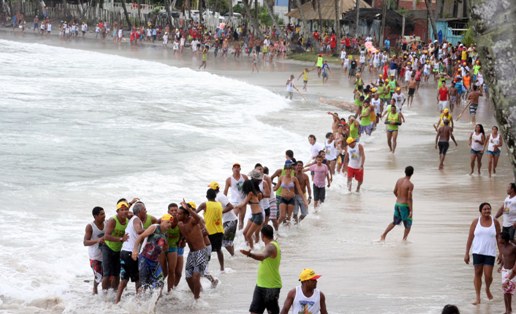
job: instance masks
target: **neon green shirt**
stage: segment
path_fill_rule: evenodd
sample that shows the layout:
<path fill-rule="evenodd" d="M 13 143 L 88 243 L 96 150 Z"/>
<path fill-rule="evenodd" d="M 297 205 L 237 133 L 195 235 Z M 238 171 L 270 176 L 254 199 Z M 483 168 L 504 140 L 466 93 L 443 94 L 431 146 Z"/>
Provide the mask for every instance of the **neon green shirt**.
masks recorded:
<path fill-rule="evenodd" d="M 110 235 L 117 238 L 120 238 L 124 236 L 126 227 L 127 227 L 127 218 L 125 224 L 120 223 L 117 216 L 113 216 L 113 217 L 116 223 L 115 227 Z M 105 243 L 112 251 L 116 252 L 120 252 L 122 247 L 123 242 L 119 242 L 105 241 Z"/>
<path fill-rule="evenodd" d="M 281 260 L 281 253 L 279 245 L 276 241 L 269 242 L 276 247 L 277 254 L 275 258 L 269 257 L 260 262 L 258 268 L 258 272 L 256 284 L 258 287 L 265 288 L 282 288 L 282 282 L 281 277 L 279 272 L 279 268 Z"/>

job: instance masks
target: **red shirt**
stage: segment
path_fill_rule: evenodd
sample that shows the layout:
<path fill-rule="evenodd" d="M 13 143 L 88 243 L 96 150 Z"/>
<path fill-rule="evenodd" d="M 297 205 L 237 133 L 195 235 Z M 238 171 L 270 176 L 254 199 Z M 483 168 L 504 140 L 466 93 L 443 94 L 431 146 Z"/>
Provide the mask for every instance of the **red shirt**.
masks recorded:
<path fill-rule="evenodd" d="M 440 101 L 444 101 L 448 100 L 448 89 L 444 86 L 442 86 L 439 90 L 439 99 Z"/>

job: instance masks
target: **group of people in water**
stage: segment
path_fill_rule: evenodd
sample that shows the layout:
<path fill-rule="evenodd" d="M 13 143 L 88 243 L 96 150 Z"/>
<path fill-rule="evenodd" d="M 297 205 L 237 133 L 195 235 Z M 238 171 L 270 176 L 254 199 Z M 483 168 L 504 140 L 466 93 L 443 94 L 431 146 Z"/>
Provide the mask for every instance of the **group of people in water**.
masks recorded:
<path fill-rule="evenodd" d="M 437 85 L 436 102 L 439 118 L 434 126 L 436 131 L 435 148 L 439 150 L 439 169 L 443 169 L 450 140 L 457 144 L 453 134 L 454 124 L 452 113 L 467 101 L 459 117 L 468 109 L 475 128 L 469 137 L 471 156 L 471 175 L 475 168 L 480 175 L 482 155 L 486 150 L 489 156 L 489 175 L 495 173 L 503 142 L 497 127 L 493 125 L 491 134 L 486 135 L 482 124 L 475 124 L 475 117 L 484 86 L 479 62 L 473 50 L 460 44 L 454 47 L 446 43 L 432 43 L 421 49 L 404 51 L 400 55 L 385 59 L 383 52 L 365 52 L 365 62 L 344 56 L 343 70 L 350 72 L 353 61 L 357 69 L 368 69 L 360 63 L 368 64 L 371 73 L 378 77 L 366 85 L 363 72 L 354 73 L 353 103 L 325 101 L 351 112 L 347 119 L 334 112 L 327 112 L 332 118 L 331 131 L 326 133 L 324 143 L 318 143 L 315 135 L 308 135 L 312 160 L 305 163 L 295 159 L 293 151 L 287 149 L 283 166 L 273 172 L 259 163 L 246 175 L 242 173 L 240 163 L 232 164 L 232 174 L 226 179 L 223 190 L 217 181 L 209 182 L 205 201 L 198 206 L 193 202 L 170 203 L 165 214 L 158 219 L 147 214 L 145 204 L 138 199 L 131 200 L 121 199 L 116 203 L 116 215 L 105 221 L 105 211 L 98 206 L 92 210 L 94 221 L 86 226 L 84 245 L 89 246 L 90 265 L 95 274 L 94 293 L 100 283 L 104 290 L 111 288 L 118 291 L 114 302 L 119 302 L 130 279 L 135 282 L 137 291 L 167 286 L 168 292 L 175 288 L 184 274 L 195 299 L 200 297 L 201 288 L 200 279 L 204 277 L 211 281 L 213 288 L 219 281 L 208 273 L 207 268 L 212 252 L 216 253 L 221 272 L 224 270 L 224 249 L 231 255 L 235 254 L 234 240 L 239 228 L 248 247 L 240 253 L 260 262 L 257 281 L 250 312 L 261 313 L 266 309 L 279 314 L 278 298 L 282 280 L 279 274 L 281 250 L 274 234 L 289 225 L 300 223 L 309 213 L 308 207 L 312 200 L 315 211 L 325 201 L 327 189 L 331 186 L 335 176 L 341 174 L 346 177 L 348 191 L 353 190 L 353 180 L 357 181 L 355 192 L 360 192 L 364 177 L 365 150 L 362 139 L 376 130 L 384 118 L 389 150 L 395 154 L 399 128 L 406 120 L 402 113 L 406 102 L 409 109 L 422 81 L 427 83 L 432 74 Z M 472 223 L 464 261 L 469 264 L 469 253 L 472 249 L 475 274 L 476 304 L 480 303 L 481 276 L 485 275 L 487 296 L 491 299 L 492 270 L 497 246 L 503 257 L 504 285 L 507 313 L 510 313 L 511 296 L 516 286 L 512 283 L 515 254 L 513 241 L 516 207 L 512 210 L 512 198 L 516 193 L 516 187 L 512 183 L 508 191 L 510 196 L 496 216 L 504 218 L 503 229 L 491 215 L 491 206 L 485 202 L 479 207 L 480 217 Z M 405 231 L 402 239 L 407 240 L 412 224 L 412 195 L 414 187 L 411 178 L 415 169 L 408 165 L 403 176 L 395 183 L 396 202 L 392 221 L 381 236 L 382 241 L 394 227 L 403 223 Z M 316 287 L 318 276 L 312 269 L 300 273 L 301 285 L 288 293 L 283 310 L 309 303 L 307 299 L 313 298 L 318 310 L 311 313 L 326 312 L 324 295 Z M 287 97 L 293 98 L 295 76 L 291 75 L 287 83 Z M 324 78 L 328 78 L 323 61 L 318 60 L 314 69 Z M 309 67 L 298 76 L 304 80 L 303 90 L 307 90 Z M 253 252 L 255 245 L 262 240 L 265 245 L 263 252 Z M 189 248 L 186 263 L 182 260 L 187 243 Z M 273 301 L 266 299 L 266 295 L 273 296 Z"/>
<path fill-rule="evenodd" d="M 323 167 L 327 173 L 329 168 L 321 164 L 322 158 L 317 158 L 317 162 L 305 169 L 301 161 L 295 161 L 292 151 L 287 150 L 284 166 L 269 177 L 267 168 L 258 163 L 248 175 L 241 174 L 241 164 L 233 163 L 232 174 L 226 179 L 223 190 L 217 181 L 208 183 L 205 201 L 198 205 L 192 201 L 169 204 L 166 212 L 158 218 L 147 213 L 146 205 L 138 197 L 129 201 L 123 197 L 116 204 L 116 214 L 107 220 L 105 210 L 99 206 L 92 209 L 93 221 L 85 226 L 84 245 L 88 247 L 90 265 L 94 274 L 93 293 L 98 293 L 98 285 L 105 291 L 112 289 L 116 291 L 115 304 L 120 301 L 129 281 L 135 282 L 135 289 L 139 293 L 148 289 L 159 289 L 159 294 L 165 286 L 168 293 L 178 285 L 183 274 L 195 299 L 199 299 L 202 288 L 201 277 L 207 278 L 215 289 L 219 281 L 208 273 L 208 266 L 212 252 L 216 253 L 221 273 L 225 270 L 223 248 L 231 255 L 235 255 L 234 240 L 238 229 L 242 230 L 248 248 L 240 250 L 241 254 L 260 261 L 257 282 L 250 311 L 254 313 L 262 313 L 266 308 L 279 314 L 279 292 L 282 286 L 279 270 L 281 252 L 274 231 L 300 221 L 308 214 L 308 203 L 312 200 L 308 177 L 304 172 L 311 170 L 318 174 Z M 327 313 L 324 294 L 316 288 L 318 276 L 312 269 L 304 269 L 300 275 L 300 286 L 292 290 L 287 297 L 282 313 L 286 313 L 291 307 L 296 311 L 309 310 L 314 313 Z M 314 191 L 316 202 L 324 201 L 324 187 Z M 261 252 L 253 251 L 254 245 L 261 240 L 265 246 Z M 188 248 L 186 263 L 183 258 L 187 244 Z M 272 181 L 278 177 L 275 187 Z M 301 216 L 296 216 L 301 207 Z"/>

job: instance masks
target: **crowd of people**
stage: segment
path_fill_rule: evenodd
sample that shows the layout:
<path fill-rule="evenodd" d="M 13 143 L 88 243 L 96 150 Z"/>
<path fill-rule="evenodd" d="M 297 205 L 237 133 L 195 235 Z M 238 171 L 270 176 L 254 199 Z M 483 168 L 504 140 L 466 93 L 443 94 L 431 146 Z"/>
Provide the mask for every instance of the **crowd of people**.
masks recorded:
<path fill-rule="evenodd" d="M 439 152 L 438 168 L 443 169 L 450 140 L 457 144 L 454 135 L 454 112 L 460 112 L 455 121 L 467 110 L 474 128 L 469 137 L 471 172 L 481 174 L 482 156 L 487 151 L 489 176 L 495 174 L 503 141 L 495 125 L 487 136 L 482 124 L 476 124 L 476 113 L 486 90 L 476 49 L 462 44 L 452 45 L 444 41 L 402 43 L 399 51 L 394 49 L 387 39 L 383 50 L 365 48 L 372 38 L 342 37 L 341 64 L 331 70 L 325 54 L 334 50 L 335 37 L 329 32 L 322 37 L 314 32 L 313 37 L 321 47 L 313 68 L 307 67 L 297 78 L 303 80 L 303 92 L 309 89 L 309 79 L 313 72 L 324 84 L 335 75 L 346 75 L 354 84 L 351 102 L 320 99 L 352 113 L 344 117 L 335 112 L 329 112 L 332 122 L 320 143 L 314 134 L 308 136 L 311 159 L 305 162 L 296 159 L 292 150 L 286 150 L 283 166 L 273 172 L 259 163 L 246 175 L 241 172 L 241 165 L 235 162 L 223 188 L 217 181 L 209 182 L 205 201 L 199 205 L 184 200 L 170 204 L 161 216 L 154 217 L 148 214 L 144 203 L 137 198 L 131 200 L 121 199 L 116 203 L 116 214 L 108 219 L 102 207 L 92 209 L 93 221 L 86 226 L 84 244 L 89 250 L 90 265 L 95 275 L 93 291 L 113 289 L 116 293 L 115 302 L 120 302 L 129 282 L 135 282 L 136 291 L 165 288 L 171 292 L 184 276 L 196 300 L 201 296 L 201 277 L 207 278 L 215 289 L 219 280 L 208 273 L 208 264 L 215 251 L 220 269 L 224 271 L 224 250 L 231 255 L 235 254 L 234 240 L 240 229 L 247 248 L 239 253 L 260 262 L 257 281 L 250 312 L 261 313 L 266 309 L 273 313 L 279 313 L 279 292 L 282 287 L 280 271 L 281 251 L 277 236 L 283 228 L 300 223 L 309 213 L 310 203 L 316 211 L 325 200 L 336 176 L 345 176 L 348 191 L 360 192 L 363 183 L 366 152 L 363 139 L 384 126 L 389 152 L 396 153 L 399 129 L 407 122 L 403 113 L 414 108 L 414 97 L 422 86 L 427 89 L 435 88 L 435 110 L 437 115 L 435 147 Z M 128 39 L 131 44 L 161 41 L 165 47 L 182 54 L 186 47 L 203 57 L 201 67 L 206 68 L 209 53 L 222 57 L 248 55 L 252 71 L 258 71 L 258 62 L 272 62 L 273 58 L 286 56 L 293 35 L 300 30 L 296 27 L 287 27 L 284 32 L 269 30 L 262 39 L 254 36 L 241 27 L 222 26 L 211 32 L 198 23 L 192 23 L 182 28 L 161 27 L 150 24 L 130 30 Z M 464 261 L 469 264 L 469 251 L 473 252 L 475 275 L 476 304 L 480 303 L 481 276 L 485 276 L 487 297 L 492 300 L 490 288 L 497 247 L 501 255 L 504 295 L 507 313 L 511 312 L 511 299 L 515 286 L 512 280 L 515 256 L 513 240 L 516 223 L 516 207 L 512 206 L 512 199 L 516 194 L 516 186 L 510 184 L 504 205 L 493 219 L 490 204 L 484 203 L 479 207 L 480 217 L 471 224 Z M 325 297 L 316 287 L 320 276 L 311 269 L 304 269 L 299 276 L 301 284 L 288 292 L 281 314 L 293 309 L 295 313 L 305 310 L 315 313 L 327 313 Z M 393 218 L 381 236 L 382 241 L 394 227 L 403 223 L 405 231 L 402 239 L 407 240 L 412 224 L 413 167 L 407 166 L 403 177 L 396 182 L 394 191 L 396 197 Z M 98 21 L 94 33 L 99 39 L 111 37 L 114 42 L 123 42 L 128 33 L 117 25 Z M 90 29 L 86 23 L 74 21 L 59 24 L 60 35 L 65 38 L 89 36 Z M 52 31 L 52 22 L 47 19 L 40 21 L 35 17 L 33 30 L 48 36 Z M 294 99 L 294 91 L 301 92 L 295 85 L 295 76 L 291 74 L 286 84 L 288 98 Z M 264 243 L 264 249 L 258 252 L 253 249 L 259 241 Z M 502 229 L 495 218 L 503 216 Z M 187 261 L 183 257 L 188 244 Z M 448 305 L 448 311 L 457 309 Z"/>

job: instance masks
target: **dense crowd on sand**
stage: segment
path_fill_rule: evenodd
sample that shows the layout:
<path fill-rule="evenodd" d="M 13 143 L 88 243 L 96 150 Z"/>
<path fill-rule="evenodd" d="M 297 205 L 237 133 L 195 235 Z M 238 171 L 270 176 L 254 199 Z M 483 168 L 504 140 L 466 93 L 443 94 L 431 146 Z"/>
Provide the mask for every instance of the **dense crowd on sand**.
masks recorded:
<path fill-rule="evenodd" d="M 116 214 L 108 219 L 102 206 L 92 209 L 94 220 L 86 226 L 84 244 L 89 250 L 90 265 L 94 273 L 93 293 L 97 293 L 99 284 L 105 292 L 112 288 L 116 292 L 115 303 L 120 302 L 130 280 L 135 283 L 137 292 L 157 289 L 172 293 L 184 275 L 195 299 L 199 299 L 202 288 L 201 277 L 208 279 L 215 290 L 219 280 L 207 271 L 212 252 L 216 253 L 221 273 L 225 270 L 224 255 L 242 254 L 260 262 L 250 313 L 262 313 L 266 309 L 271 313 L 303 312 L 327 313 L 325 296 L 317 287 L 318 274 L 308 267 L 299 274 L 300 285 L 287 293 L 281 310 L 279 302 L 282 285 L 279 265 L 282 258 L 280 245 L 281 233 L 287 232 L 291 225 L 301 224 L 309 212 L 316 211 L 330 193 L 342 193 L 336 189 L 328 190 L 339 176 L 346 179 L 348 193 L 359 193 L 364 180 L 366 153 L 363 140 L 374 132 L 384 128 L 389 151 L 396 154 L 398 133 L 408 121 L 402 112 L 418 110 L 413 97 L 422 89 L 435 90 L 435 149 L 439 151 L 438 168 L 442 171 L 450 140 L 457 144 L 454 135 L 454 124 L 467 111 L 474 128 L 469 136 L 470 174 L 481 174 L 483 153 L 488 155 L 488 176 L 495 175 L 503 141 L 495 125 L 487 135 L 482 124 L 477 124 L 476 115 L 482 97 L 487 91 L 482 75 L 482 66 L 475 47 L 441 41 L 424 42 L 413 36 L 401 38 L 394 45 L 386 38 L 381 51 L 373 38 L 344 36 L 339 40 L 342 47 L 338 51 L 336 33 L 330 30 L 312 33 L 307 41 L 299 26 L 291 24 L 279 30 L 270 27 L 262 29 L 263 36 L 255 36 L 242 25 L 235 26 L 222 24 L 211 31 L 201 23 L 190 21 L 174 27 L 150 24 L 125 31 L 117 25 L 99 21 L 94 27 L 78 20 L 58 22 L 35 17 L 31 30 L 46 37 L 57 31 L 61 40 L 79 40 L 84 37 L 94 37 L 98 40 L 111 40 L 116 45 L 129 42 L 133 46 L 156 42 L 180 55 L 189 50 L 192 54 L 202 56 L 200 68 L 209 68 L 210 58 L 233 58 L 238 62 L 248 62 L 250 71 L 258 72 L 265 63 L 273 64 L 277 58 L 285 58 L 289 51 L 299 48 L 317 53 L 316 59 L 300 73 L 290 75 L 286 82 L 286 97 L 291 99 L 302 98 L 310 88 L 309 80 L 321 79 L 323 88 L 336 88 L 326 82 L 345 76 L 355 85 L 349 102 L 324 98 L 319 100 L 352 113 L 345 116 L 329 111 L 332 122 L 320 143 L 312 133 L 308 137 L 311 160 L 297 161 L 292 150 L 286 150 L 283 167 L 273 172 L 259 163 L 245 176 L 239 163 L 233 164 L 230 176 L 221 184 L 217 181 L 208 182 L 205 201 L 198 205 L 191 201 L 171 202 L 159 217 L 151 217 L 141 199 L 120 199 L 116 204 Z M 511 313 L 511 299 L 515 286 L 511 280 L 516 274 L 512 271 L 516 257 L 513 241 L 516 218 L 516 186 L 512 183 L 508 189 L 508 196 L 495 217 L 503 216 L 502 227 L 491 215 L 491 206 L 485 202 L 479 207 L 480 217 L 472 222 L 464 259 L 467 264 L 472 250 L 475 273 L 475 305 L 480 303 L 481 277 L 485 277 L 487 297 L 493 299 L 490 289 L 497 246 L 502 267 L 506 313 Z M 412 182 L 413 168 L 407 165 L 404 175 L 395 184 L 396 201 L 392 220 L 379 239 L 383 241 L 395 226 L 403 223 L 405 231 L 402 239 L 407 239 L 413 223 Z M 16 31 L 28 32 L 25 19 L 13 17 L 12 26 Z M 247 248 L 235 252 L 234 237 L 241 237 Z M 457 307 L 446 305 L 442 313 L 458 313 Z M 327 61 L 331 54 L 340 56 L 340 64 Z M 263 250 L 256 250 L 256 244 L 263 241 Z M 295 86 L 302 79 L 302 87 Z"/>

